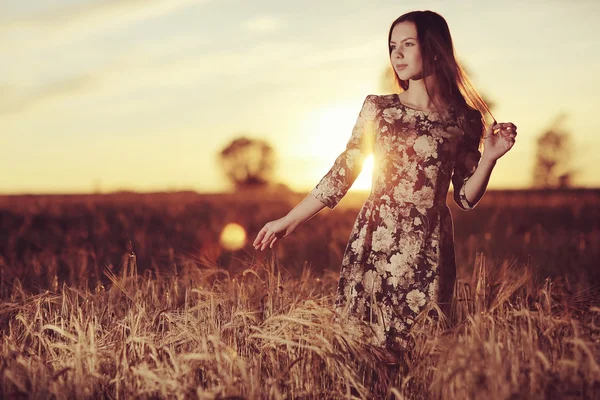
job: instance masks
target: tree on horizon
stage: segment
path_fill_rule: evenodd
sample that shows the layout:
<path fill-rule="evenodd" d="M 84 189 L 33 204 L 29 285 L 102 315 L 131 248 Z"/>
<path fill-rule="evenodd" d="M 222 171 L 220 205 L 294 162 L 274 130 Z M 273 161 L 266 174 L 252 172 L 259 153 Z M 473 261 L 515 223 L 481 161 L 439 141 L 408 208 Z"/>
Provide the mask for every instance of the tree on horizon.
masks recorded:
<path fill-rule="evenodd" d="M 234 186 L 236 190 L 250 188 L 265 187 L 273 184 L 273 177 L 276 164 L 276 155 L 272 146 L 266 141 L 262 139 L 256 139 L 243 135 L 233 140 L 218 153 L 218 161 L 226 177 Z"/>
<path fill-rule="evenodd" d="M 532 186 L 536 188 L 553 188 L 558 189 L 573 187 L 573 178 L 579 172 L 571 167 L 572 157 L 572 142 L 571 133 L 562 126 L 567 116 L 564 112 L 558 115 L 551 123 L 549 128 L 540 135 L 537 140 L 537 147 L 532 177 Z"/>

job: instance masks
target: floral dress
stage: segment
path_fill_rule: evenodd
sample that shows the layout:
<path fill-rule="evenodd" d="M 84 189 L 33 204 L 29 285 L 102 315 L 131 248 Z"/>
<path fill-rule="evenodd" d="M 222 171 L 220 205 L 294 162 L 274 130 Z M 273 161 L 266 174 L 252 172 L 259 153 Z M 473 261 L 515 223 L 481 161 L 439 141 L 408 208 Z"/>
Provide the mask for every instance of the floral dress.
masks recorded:
<path fill-rule="evenodd" d="M 371 343 L 387 347 L 406 346 L 408 333 L 418 314 L 433 300 L 447 310 L 452 296 L 456 272 L 452 218 L 446 200 L 450 182 L 454 185 L 453 200 L 464 211 L 476 207 L 465 198 L 465 184 L 475 170 L 481 157 L 479 148 L 484 127 L 480 112 L 472 109 L 464 116 L 458 117 L 453 107 L 448 110 L 450 118 L 441 118 L 438 112 L 413 109 L 401 103 L 398 94 L 383 95 L 367 95 L 345 150 L 339 155 L 330 169 L 310 193 L 332 210 L 347 192 L 361 171 L 364 159 L 371 153 L 374 158 L 371 192 L 360 210 L 353 227 L 343 257 L 335 304 L 337 314 L 368 328 Z"/>

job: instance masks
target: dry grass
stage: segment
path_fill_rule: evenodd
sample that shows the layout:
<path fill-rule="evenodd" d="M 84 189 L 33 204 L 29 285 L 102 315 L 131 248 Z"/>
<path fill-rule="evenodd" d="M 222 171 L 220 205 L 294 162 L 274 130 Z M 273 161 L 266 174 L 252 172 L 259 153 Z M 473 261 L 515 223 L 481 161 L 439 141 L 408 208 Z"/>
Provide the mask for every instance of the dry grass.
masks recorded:
<path fill-rule="evenodd" d="M 313 399 L 340 398 L 491 399 L 600 398 L 600 328 L 597 261 L 600 254 L 598 190 L 543 193 L 486 193 L 485 202 L 469 213 L 455 212 L 456 254 L 459 278 L 448 319 L 434 305 L 422 314 L 412 333 L 411 347 L 401 354 L 390 354 L 369 346 L 357 332 L 333 322 L 332 306 L 343 250 L 357 210 L 343 208 L 312 219 L 276 250 L 277 260 L 247 260 L 243 255 L 261 256 L 265 253 L 224 251 L 217 241 L 226 223 L 240 223 L 252 239 L 266 221 L 279 217 L 300 199 L 285 201 L 257 196 L 202 196 L 187 194 L 47 197 L 0 197 L 0 398 L 86 398 Z M 301 265 L 316 265 L 317 274 Z"/>
<path fill-rule="evenodd" d="M 381 362 L 385 354 L 367 345 L 360 335 L 332 321 L 332 296 L 336 282 L 333 275 L 328 279 L 317 278 L 306 268 L 299 279 L 283 274 L 275 261 L 248 264 L 244 272 L 233 276 L 213 264 L 190 262 L 173 269 L 170 275 L 153 277 L 150 271 L 138 276 L 135 255 L 128 251 L 117 277 L 108 267 L 104 271 L 112 283 L 90 290 L 67 286 L 38 295 L 30 294 L 16 284 L 0 308 L 1 344 L 0 379 L 3 398 L 131 398 L 266 399 L 347 398 L 492 399 L 599 398 L 600 392 L 599 308 L 591 306 L 592 293 L 571 293 L 558 282 L 547 281 L 537 284 L 527 266 L 505 263 L 498 268 L 485 265 L 484 257 L 478 257 L 471 282 L 457 281 L 451 316 L 447 320 L 435 306 L 424 312 L 412 332 L 413 343 L 395 366 Z"/>

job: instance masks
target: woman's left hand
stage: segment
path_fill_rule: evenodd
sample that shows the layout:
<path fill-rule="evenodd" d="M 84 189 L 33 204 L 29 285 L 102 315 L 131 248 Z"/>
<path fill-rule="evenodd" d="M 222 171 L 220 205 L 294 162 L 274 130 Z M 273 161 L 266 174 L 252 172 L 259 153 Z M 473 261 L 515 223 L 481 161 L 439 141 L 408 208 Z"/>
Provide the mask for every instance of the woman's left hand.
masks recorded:
<path fill-rule="evenodd" d="M 513 146 L 516 140 L 517 128 L 514 124 L 510 122 L 499 123 L 488 126 L 485 133 L 484 150 L 484 156 L 492 160 L 497 160 L 510 150 Z M 498 133 L 494 133 L 497 129 Z"/>

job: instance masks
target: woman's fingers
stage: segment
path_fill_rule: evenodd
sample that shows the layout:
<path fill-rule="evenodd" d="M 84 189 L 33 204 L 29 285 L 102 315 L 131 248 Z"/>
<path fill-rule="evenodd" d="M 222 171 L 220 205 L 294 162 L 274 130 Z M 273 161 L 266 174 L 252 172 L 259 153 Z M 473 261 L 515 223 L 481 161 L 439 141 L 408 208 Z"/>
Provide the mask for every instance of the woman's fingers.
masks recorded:
<path fill-rule="evenodd" d="M 256 249 L 260 247 L 260 250 L 264 250 L 265 246 L 267 246 L 272 239 L 274 235 L 274 232 L 270 229 L 268 225 L 265 225 L 261 230 L 257 236 L 253 243 L 253 245 Z"/>
<path fill-rule="evenodd" d="M 284 237 L 285 237 L 288 231 L 288 227 L 283 223 L 279 220 L 268 222 L 261 230 L 252 244 L 257 249 L 264 250 L 268 245 L 272 248 L 275 241 Z"/>
<path fill-rule="evenodd" d="M 498 130 L 500 135 L 505 139 L 510 141 L 514 141 L 515 136 L 516 138 L 517 130 L 516 132 L 517 127 L 511 122 L 506 122 L 502 123 L 497 123 L 497 124 L 493 126 L 493 130 Z"/>
<path fill-rule="evenodd" d="M 486 138 L 491 135 L 492 135 L 494 130 L 496 126 L 496 124 L 492 124 L 488 125 L 485 132 L 485 136 Z"/>
<path fill-rule="evenodd" d="M 272 239 L 274 235 L 272 231 L 269 231 L 265 237 L 262 242 L 263 244 L 268 245 L 268 244 Z"/>
<path fill-rule="evenodd" d="M 266 249 L 266 247 L 268 247 L 270 242 L 272 241 L 272 237 L 269 239 L 264 240 L 261 247 L 261 251 Z"/>
<path fill-rule="evenodd" d="M 262 240 L 265 234 L 266 230 L 266 226 L 260 230 L 252 245 L 256 247 Z"/>
<path fill-rule="evenodd" d="M 266 241 L 270 233 L 270 229 L 268 224 L 267 223 L 261 230 L 257 236 L 253 244 L 255 247 Z"/>
<path fill-rule="evenodd" d="M 502 125 L 501 130 L 507 132 L 516 132 L 517 127 L 513 123 L 509 122 L 505 123 L 500 124 Z"/>

